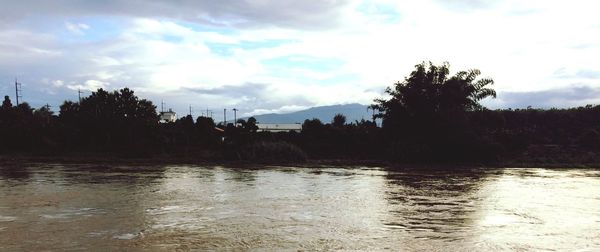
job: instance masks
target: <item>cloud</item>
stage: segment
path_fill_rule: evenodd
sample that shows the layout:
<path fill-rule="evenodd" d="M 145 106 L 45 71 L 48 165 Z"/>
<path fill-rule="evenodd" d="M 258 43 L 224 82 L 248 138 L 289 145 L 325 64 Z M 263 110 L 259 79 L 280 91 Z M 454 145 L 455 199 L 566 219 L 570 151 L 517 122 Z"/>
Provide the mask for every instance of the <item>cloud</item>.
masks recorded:
<path fill-rule="evenodd" d="M 69 17 L 103 15 L 143 18 L 165 18 L 181 20 L 201 24 L 223 27 L 255 27 L 274 26 L 315 29 L 319 29 L 337 25 L 341 9 L 348 5 L 351 1 L 343 0 L 323 0 L 303 1 L 289 0 L 267 1 L 262 0 L 250 1 L 226 0 L 217 1 L 209 0 L 183 0 L 179 1 L 163 0 L 148 1 L 142 0 L 116 0 L 108 2 L 100 2 L 93 0 L 76 1 L 70 0 L 58 0 L 49 2 L 30 0 L 4 2 L 0 14 L 0 23 L 40 14 Z"/>
<path fill-rule="evenodd" d="M 82 23 L 74 23 L 66 22 L 65 25 L 66 28 L 71 32 L 78 35 L 83 35 L 85 30 L 89 29 L 90 27 L 89 25 Z"/>
<path fill-rule="evenodd" d="M 497 100 L 488 100 L 483 103 L 492 108 L 525 108 L 529 106 L 537 108 L 565 108 L 581 106 L 589 104 L 600 104 L 600 87 L 580 86 L 576 86 L 572 87 L 526 92 L 499 92 Z"/>
<path fill-rule="evenodd" d="M 487 9 L 491 8 L 495 5 L 501 1 L 487 0 L 434 0 L 439 4 L 445 7 L 454 11 L 469 11 Z"/>
<path fill-rule="evenodd" d="M 81 89 L 89 91 L 94 91 L 98 89 L 106 89 L 110 84 L 106 82 L 90 79 L 92 80 L 87 80 L 80 84 L 71 85 L 67 85 L 68 88 L 72 90 L 77 90 Z"/>
<path fill-rule="evenodd" d="M 268 93 L 267 88 L 269 87 L 265 84 L 259 83 L 245 83 L 242 85 L 235 86 L 231 85 L 227 85 L 219 87 L 211 88 L 183 88 L 183 90 L 189 91 L 200 94 L 205 95 L 214 95 L 232 97 L 252 96 L 256 97 L 263 96 Z"/>
<path fill-rule="evenodd" d="M 577 77 L 591 79 L 600 79 L 600 71 L 590 70 L 579 70 L 576 74 L 575 76 Z"/>
<path fill-rule="evenodd" d="M 57 46 L 57 42 L 54 37 L 46 34 L 41 34 L 26 30 L 20 29 L 10 29 L 8 30 L 0 30 L 0 66 L 9 68 L 11 67 L 26 65 L 44 60 L 50 60 L 63 55 Z"/>
<path fill-rule="evenodd" d="M 259 112 L 269 111 L 276 112 L 289 111 L 295 108 L 302 109 L 316 104 L 306 97 L 301 94 L 289 94 L 276 89 L 273 85 L 262 83 L 244 83 L 240 85 L 228 85 L 212 88 L 181 88 L 180 93 L 191 93 L 200 99 L 215 101 L 211 104 L 226 104 L 230 107 L 235 107 L 243 109 L 241 115 L 245 115 L 256 114 L 258 110 Z"/>
<path fill-rule="evenodd" d="M 52 85 L 54 85 L 56 87 L 60 87 L 64 86 L 64 82 L 61 80 L 54 80 L 53 82 L 52 80 Z"/>
<path fill-rule="evenodd" d="M 600 71 L 596 70 L 586 69 L 580 69 L 575 71 L 564 68 L 560 68 L 555 71 L 554 74 L 557 78 L 570 79 L 592 79 L 590 80 L 600 79 Z"/>
<path fill-rule="evenodd" d="M 0 12 L 0 83 L 10 83 L 16 76 L 26 85 L 26 98 L 45 104 L 44 99 L 64 100 L 78 97 L 75 89 L 131 87 L 140 97 L 148 97 L 158 105 L 162 99 L 178 112 L 187 111 L 189 105 L 200 108 L 235 107 L 246 111 L 282 111 L 309 106 L 357 102 L 365 104 L 382 95 L 383 89 L 408 75 L 416 64 L 423 61 L 450 62 L 454 71 L 479 67 L 485 76 L 494 79 L 499 93 L 516 97 L 495 100 L 497 106 L 519 105 L 538 102 L 545 106 L 550 103 L 540 98 L 527 100 L 525 93 L 537 97 L 535 92 L 566 89 L 574 83 L 593 89 L 600 86 L 600 75 L 592 69 L 597 60 L 589 55 L 600 55 L 600 47 L 588 46 L 600 44 L 600 33 L 595 32 L 592 23 L 599 23 L 594 2 L 577 1 L 573 3 L 546 0 L 543 5 L 515 0 L 491 1 L 452 1 L 448 3 L 437 0 L 411 1 L 374 0 L 270 1 L 265 0 L 243 1 L 165 1 L 117 0 L 109 2 L 57 0 L 50 3 L 28 0 L 6 2 Z M 556 105 L 571 104 L 576 99 L 560 100 L 558 95 L 551 99 Z M 11 89 L 0 85 L 0 92 L 10 95 Z M 61 80 L 63 85 L 58 85 L 52 80 Z"/>

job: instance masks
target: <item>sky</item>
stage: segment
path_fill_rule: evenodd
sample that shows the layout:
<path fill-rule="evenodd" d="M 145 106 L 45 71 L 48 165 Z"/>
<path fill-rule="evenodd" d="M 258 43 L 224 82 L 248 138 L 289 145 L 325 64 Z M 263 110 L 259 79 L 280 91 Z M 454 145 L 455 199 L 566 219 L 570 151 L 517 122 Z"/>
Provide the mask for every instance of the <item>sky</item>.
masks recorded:
<path fill-rule="evenodd" d="M 152 100 L 157 107 L 172 108 L 180 115 L 188 114 L 190 105 L 194 116 L 200 116 L 208 109 L 216 113 L 237 108 L 241 117 L 256 114 L 290 112 L 314 106 L 355 103 L 370 104 L 374 98 L 384 97 L 384 88 L 402 80 L 421 62 L 450 63 L 452 72 L 476 68 L 481 70 L 482 76 L 492 78 L 499 97 L 482 101 L 488 108 L 569 107 L 600 103 L 600 1 L 476 0 L 431 0 L 409 1 L 364 0 L 220 0 L 121 0 L 99 1 L 94 0 L 16 1 L 2 0 L 0 11 L 0 94 L 10 96 L 14 103 L 14 78 L 22 84 L 22 98 L 36 108 L 48 103 L 55 112 L 64 100 L 77 100 L 78 89 L 86 95 L 99 88 L 114 90 L 129 86 L 140 97 Z"/>

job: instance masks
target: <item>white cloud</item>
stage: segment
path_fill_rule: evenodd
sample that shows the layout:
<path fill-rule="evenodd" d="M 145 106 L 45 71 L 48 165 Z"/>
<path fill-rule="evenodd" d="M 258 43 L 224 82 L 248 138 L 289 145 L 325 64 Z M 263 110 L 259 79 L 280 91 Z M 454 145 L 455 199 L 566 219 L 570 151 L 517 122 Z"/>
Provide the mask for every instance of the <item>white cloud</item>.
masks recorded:
<path fill-rule="evenodd" d="M 109 83 L 97 80 L 90 79 L 85 81 L 81 84 L 77 84 L 67 85 L 67 89 L 68 88 L 72 90 L 79 90 L 94 91 L 101 88 L 105 89 L 110 85 Z"/>
<path fill-rule="evenodd" d="M 273 113 L 277 114 L 281 114 L 293 112 L 309 108 L 310 107 L 304 106 L 290 105 L 286 105 L 275 109 L 256 109 L 249 111 L 240 114 L 240 117 L 247 117 L 255 115 L 268 114 Z"/>
<path fill-rule="evenodd" d="M 82 23 L 74 23 L 66 22 L 65 25 L 66 28 L 71 32 L 78 35 L 84 35 L 85 33 L 84 31 L 89 29 L 90 27 L 89 25 Z"/>
<path fill-rule="evenodd" d="M 52 85 L 54 85 L 56 87 L 62 87 L 64 84 L 65 83 L 61 80 L 54 80 L 53 82 L 52 80 Z"/>
<path fill-rule="evenodd" d="M 600 21 L 595 12 L 599 4 L 587 1 L 564 2 L 560 1 L 455 1 L 442 3 L 437 0 L 411 2 L 380 0 L 364 2 L 356 0 L 337 4 L 326 0 L 313 4 L 299 4 L 302 8 L 274 8 L 280 5 L 226 3 L 206 7 L 212 23 L 242 22 L 246 24 L 222 27 L 198 25 L 198 22 L 188 23 L 193 15 L 182 8 L 185 18 L 178 19 L 171 4 L 167 5 L 169 13 L 152 19 L 153 11 L 141 10 L 135 14 L 128 13 L 113 35 L 94 40 L 74 41 L 61 40 L 60 33 L 52 30 L 34 32 L 32 28 L 20 27 L 0 31 L 0 66 L 5 66 L 0 75 L 9 75 L 13 71 L 70 84 L 38 83 L 59 90 L 63 88 L 131 87 L 141 94 L 155 99 L 168 98 L 174 108 L 183 110 L 190 104 L 200 107 L 236 106 L 247 111 L 286 111 L 307 106 L 354 102 L 367 103 L 380 96 L 384 88 L 408 75 L 415 64 L 430 60 L 435 63 L 450 62 L 454 71 L 478 67 L 484 75 L 496 81 L 495 88 L 503 93 L 526 92 L 553 89 L 562 90 L 576 83 L 580 86 L 600 87 L 600 80 L 592 70 L 600 53 Z M 242 87 L 248 83 L 263 83 L 258 92 L 243 95 L 224 92 L 208 95 L 184 91 L 192 89 L 203 90 L 232 86 Z M 87 21 L 84 14 L 75 22 L 67 22 L 63 25 L 75 35 L 82 34 L 93 38 L 103 27 Z M 96 19 L 110 16 L 109 12 L 93 11 Z M 313 13 L 319 5 L 327 7 L 326 14 Z M 321 25 L 307 17 L 316 17 L 317 21 L 332 18 Z M 218 52 L 218 46 L 224 47 L 224 52 Z M 249 8 L 247 14 L 240 6 Z M 555 74 L 561 68 L 563 75 Z M 225 7 L 233 8 L 229 13 Z"/>

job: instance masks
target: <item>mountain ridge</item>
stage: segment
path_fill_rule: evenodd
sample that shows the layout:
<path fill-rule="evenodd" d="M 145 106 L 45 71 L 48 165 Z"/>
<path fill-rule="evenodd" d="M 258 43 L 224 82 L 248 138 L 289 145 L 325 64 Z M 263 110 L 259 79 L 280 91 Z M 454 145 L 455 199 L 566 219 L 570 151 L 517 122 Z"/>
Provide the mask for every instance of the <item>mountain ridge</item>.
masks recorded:
<path fill-rule="evenodd" d="M 352 103 L 350 104 L 343 104 L 322 106 L 318 106 L 298 111 L 287 113 L 272 113 L 256 115 L 252 116 L 256 118 L 258 123 L 302 123 L 307 119 L 311 119 L 315 118 L 324 123 L 330 123 L 334 116 L 339 113 L 346 116 L 346 122 L 349 123 L 356 121 L 360 121 L 361 119 L 370 120 L 373 112 L 367 111 L 368 105 L 365 105 L 357 103 Z M 250 117 L 241 118 L 246 120 Z"/>

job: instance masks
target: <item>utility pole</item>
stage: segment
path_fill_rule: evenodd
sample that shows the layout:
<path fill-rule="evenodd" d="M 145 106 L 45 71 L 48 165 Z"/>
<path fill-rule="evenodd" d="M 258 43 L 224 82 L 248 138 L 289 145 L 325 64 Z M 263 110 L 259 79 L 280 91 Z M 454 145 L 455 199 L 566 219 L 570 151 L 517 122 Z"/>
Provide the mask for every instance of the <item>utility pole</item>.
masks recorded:
<path fill-rule="evenodd" d="M 226 107 L 224 110 L 224 126 L 226 126 L 227 125 L 226 120 Z"/>
<path fill-rule="evenodd" d="M 78 100 L 80 104 L 81 102 L 81 96 L 82 92 L 80 88 L 78 88 Z"/>
<path fill-rule="evenodd" d="M 15 88 L 16 104 L 18 107 L 19 103 L 19 98 L 22 98 L 22 88 L 21 83 L 17 82 L 17 78 L 15 78 Z"/>
<path fill-rule="evenodd" d="M 47 124 L 48 123 L 50 122 L 51 113 L 50 110 L 51 106 L 47 103 L 44 107 L 46 108 L 46 110 L 48 117 L 45 118 Z"/>
<path fill-rule="evenodd" d="M 233 108 L 234 114 L 234 128 L 237 124 L 237 117 L 236 112 L 239 110 L 235 108 Z"/>
<path fill-rule="evenodd" d="M 189 105 L 189 114 L 191 118 L 192 116 L 192 107 L 193 106 Z"/>

